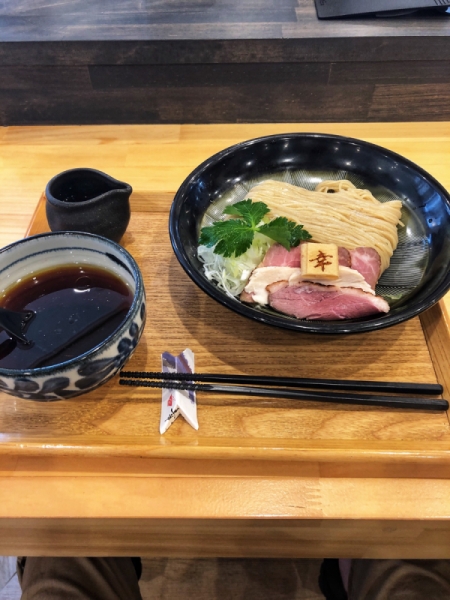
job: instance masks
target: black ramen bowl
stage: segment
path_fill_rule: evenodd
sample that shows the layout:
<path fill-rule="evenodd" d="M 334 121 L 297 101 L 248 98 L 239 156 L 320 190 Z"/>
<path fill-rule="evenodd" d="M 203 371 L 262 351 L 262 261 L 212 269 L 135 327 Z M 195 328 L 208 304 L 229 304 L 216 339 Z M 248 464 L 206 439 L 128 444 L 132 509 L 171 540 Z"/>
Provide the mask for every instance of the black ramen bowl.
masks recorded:
<path fill-rule="evenodd" d="M 183 269 L 202 290 L 223 305 L 240 314 L 261 323 L 302 332 L 333 334 L 367 332 L 399 324 L 421 313 L 437 302 L 450 289 L 450 195 L 434 178 L 421 168 L 400 155 L 376 145 L 355 139 L 331 135 L 292 133 L 259 138 L 241 143 L 217 153 L 195 169 L 183 183 L 176 194 L 170 211 L 169 228 L 173 249 Z M 281 314 L 267 307 L 253 307 L 229 296 L 206 278 L 197 251 L 200 228 L 213 222 L 216 204 L 220 207 L 250 197 L 250 188 L 266 179 L 276 179 L 312 189 L 323 179 L 349 179 L 356 187 L 369 189 L 381 202 L 396 199 L 403 200 L 402 222 L 406 226 L 399 228 L 399 244 L 393 255 L 389 268 L 384 272 L 377 285 L 376 292 L 387 300 L 390 306 L 390 312 L 357 319 L 329 321 L 301 320 Z"/>

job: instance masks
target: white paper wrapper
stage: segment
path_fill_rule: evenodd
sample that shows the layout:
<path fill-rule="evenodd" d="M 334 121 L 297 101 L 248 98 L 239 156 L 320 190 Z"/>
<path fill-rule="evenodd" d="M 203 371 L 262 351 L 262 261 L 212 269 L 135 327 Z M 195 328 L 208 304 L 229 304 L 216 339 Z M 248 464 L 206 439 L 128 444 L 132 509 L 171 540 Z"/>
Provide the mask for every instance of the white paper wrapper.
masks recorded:
<path fill-rule="evenodd" d="M 181 414 L 185 419 L 194 429 L 198 430 L 197 410 L 196 395 L 195 391 L 179 390 L 174 390 L 167 388 L 162 390 L 162 399 L 160 429 L 161 434 L 165 433 L 176 418 Z M 170 373 L 194 373 L 194 353 L 189 349 L 187 349 L 177 356 L 174 356 L 166 351 L 161 355 L 162 363 L 162 371 Z"/>

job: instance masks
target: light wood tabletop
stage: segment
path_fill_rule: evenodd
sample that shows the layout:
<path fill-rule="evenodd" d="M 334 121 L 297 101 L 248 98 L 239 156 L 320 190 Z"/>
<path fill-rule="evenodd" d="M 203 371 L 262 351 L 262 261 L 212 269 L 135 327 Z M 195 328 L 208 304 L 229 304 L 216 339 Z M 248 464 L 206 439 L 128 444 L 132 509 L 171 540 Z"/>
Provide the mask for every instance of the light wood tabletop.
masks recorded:
<path fill-rule="evenodd" d="M 71 400 L 43 404 L 0 394 L 0 555 L 92 555 L 299 557 L 450 557 L 450 426 L 447 414 L 323 405 L 308 401 L 299 408 L 284 400 L 252 401 L 198 393 L 199 431 L 195 431 L 180 417 L 162 437 L 159 433 L 160 392 L 119 387 L 116 377 L 98 390 Z M 94 167 L 132 185 L 132 218 L 122 243 L 135 257 L 144 275 L 149 311 L 144 335 L 128 366 L 131 370 L 159 370 L 161 351 L 177 354 L 188 346 L 195 351 L 196 371 L 280 375 L 315 376 L 318 368 L 330 378 L 441 382 L 450 399 L 448 297 L 417 318 L 386 330 L 353 336 L 316 336 L 269 328 L 230 312 L 200 291 L 181 269 L 171 249 L 167 226 L 168 212 L 176 190 L 191 171 L 212 154 L 242 140 L 283 132 L 326 132 L 368 140 L 406 156 L 432 174 L 445 188 L 450 189 L 450 122 L 436 123 L 177 125 L 15 127 L 0 129 L 0 246 L 47 229 L 42 193 L 48 180 L 57 173 L 73 167 Z"/>

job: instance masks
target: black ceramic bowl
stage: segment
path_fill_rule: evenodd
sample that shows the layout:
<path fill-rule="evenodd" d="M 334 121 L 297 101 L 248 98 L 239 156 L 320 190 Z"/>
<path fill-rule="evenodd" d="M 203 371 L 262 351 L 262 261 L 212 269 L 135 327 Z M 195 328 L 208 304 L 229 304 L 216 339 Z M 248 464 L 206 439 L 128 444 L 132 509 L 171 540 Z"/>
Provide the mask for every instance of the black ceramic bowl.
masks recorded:
<path fill-rule="evenodd" d="M 437 302 L 450 289 L 450 195 L 436 180 L 421 168 L 403 157 L 386 149 L 360 140 L 331 135 L 294 133 L 264 137 L 244 142 L 226 149 L 211 157 L 193 171 L 182 184 L 175 197 L 170 212 L 169 229 L 173 249 L 184 270 L 201 289 L 222 304 L 236 312 L 259 322 L 301 332 L 334 334 L 372 331 L 401 323 L 419 314 Z M 258 183 L 269 178 L 278 179 L 313 189 L 321 179 L 350 179 L 357 187 L 369 189 L 381 202 L 397 198 L 403 201 L 402 222 L 406 225 L 399 230 L 399 244 L 392 258 L 390 267 L 384 272 L 377 286 L 376 292 L 387 299 L 391 307 L 391 312 L 358 319 L 335 321 L 299 320 L 274 311 L 269 308 L 254 308 L 228 296 L 205 277 L 201 263 L 196 254 L 200 229 L 205 223 L 205 212 L 213 202 L 228 203 L 251 197 L 249 190 Z"/>

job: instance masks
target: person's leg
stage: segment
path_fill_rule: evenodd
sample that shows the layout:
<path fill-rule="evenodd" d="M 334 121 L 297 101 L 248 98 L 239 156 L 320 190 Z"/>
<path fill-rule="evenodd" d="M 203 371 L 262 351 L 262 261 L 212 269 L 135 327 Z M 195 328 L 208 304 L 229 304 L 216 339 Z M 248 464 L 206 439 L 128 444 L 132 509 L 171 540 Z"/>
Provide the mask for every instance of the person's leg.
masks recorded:
<path fill-rule="evenodd" d="M 341 560 L 335 559 L 324 559 L 321 565 L 319 576 L 319 587 L 326 600 L 348 600 L 347 593 L 347 588 L 344 584 L 344 580 L 342 576 L 341 567 Z"/>
<path fill-rule="evenodd" d="M 18 576 L 22 591 L 22 600 L 142 600 L 138 583 L 138 577 L 131 558 L 71 558 L 27 557 L 25 561 L 18 559 Z"/>
<path fill-rule="evenodd" d="M 347 593 L 348 591 L 349 579 L 350 575 L 352 560 L 350 559 L 339 559 L 338 562 L 339 570 L 344 589 Z"/>
<path fill-rule="evenodd" d="M 352 560 L 348 585 L 348 600 L 450 600 L 450 561 L 446 560 L 363 560 Z"/>

